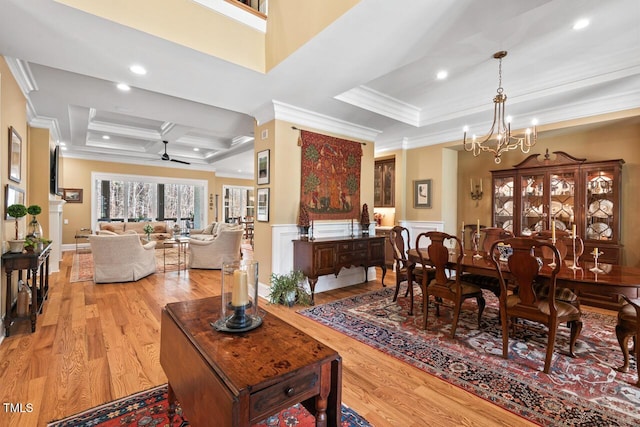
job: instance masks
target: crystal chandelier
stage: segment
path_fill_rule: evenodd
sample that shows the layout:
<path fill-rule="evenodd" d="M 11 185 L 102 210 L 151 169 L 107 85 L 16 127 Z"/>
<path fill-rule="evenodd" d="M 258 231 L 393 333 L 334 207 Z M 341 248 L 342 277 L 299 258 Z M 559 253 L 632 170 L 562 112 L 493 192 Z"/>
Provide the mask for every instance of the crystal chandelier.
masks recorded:
<path fill-rule="evenodd" d="M 499 51 L 492 56 L 499 61 L 499 82 L 496 95 L 493 100 L 494 104 L 494 114 L 493 123 L 489 132 L 485 137 L 478 137 L 474 134 L 471 141 L 467 143 L 467 133 L 468 129 L 465 125 L 464 131 L 463 144 L 465 151 L 473 152 L 474 156 L 478 156 L 483 152 L 487 151 L 493 154 L 495 163 L 498 164 L 501 162 L 501 154 L 507 151 L 519 148 L 524 153 L 528 153 L 531 147 L 535 145 L 537 140 L 536 121 L 532 122 L 533 128 L 527 128 L 524 135 L 520 136 L 515 136 L 511 135 L 510 123 L 511 119 L 509 116 L 505 117 L 505 106 L 507 97 L 502 86 L 502 59 L 507 55 L 507 51 Z"/>

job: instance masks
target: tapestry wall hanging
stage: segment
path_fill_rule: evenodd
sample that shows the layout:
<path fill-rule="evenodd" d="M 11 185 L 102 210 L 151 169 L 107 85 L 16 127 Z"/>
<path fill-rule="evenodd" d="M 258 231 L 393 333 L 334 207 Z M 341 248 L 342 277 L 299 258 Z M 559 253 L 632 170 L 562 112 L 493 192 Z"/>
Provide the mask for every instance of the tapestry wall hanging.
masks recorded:
<path fill-rule="evenodd" d="M 307 206 L 312 219 L 331 219 L 358 218 L 360 202 L 360 182 L 362 149 L 360 143 L 301 130 L 301 202 Z"/>

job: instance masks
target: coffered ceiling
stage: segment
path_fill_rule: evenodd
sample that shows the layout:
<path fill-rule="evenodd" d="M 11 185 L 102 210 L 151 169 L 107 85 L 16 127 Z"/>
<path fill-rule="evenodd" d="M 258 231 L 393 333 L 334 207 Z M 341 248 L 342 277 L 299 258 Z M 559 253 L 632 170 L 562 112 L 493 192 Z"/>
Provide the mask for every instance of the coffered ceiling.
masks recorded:
<path fill-rule="evenodd" d="M 513 116 L 513 128 L 525 128 L 534 116 L 542 125 L 640 107 L 640 3 L 636 0 L 456 0 L 362 1 L 265 75 L 49 0 L 0 0 L 0 54 L 4 55 L 29 100 L 29 120 L 33 125 L 51 127 L 56 138 L 66 146 L 63 156 L 217 171 L 220 176 L 253 177 L 254 121 L 261 123 L 276 118 L 349 136 L 374 138 L 377 152 L 398 147 L 410 148 L 460 139 L 463 125 L 482 135 L 490 127 L 493 109 L 492 99 L 498 86 L 498 63 L 491 55 L 501 49 L 509 52 L 503 63 L 503 87 L 508 96 L 507 113 Z M 127 68 L 134 63 L 144 65 L 148 71 L 145 76 L 132 75 Z M 167 150 L 170 158 L 192 163 L 162 162 L 163 140 L 168 140 Z M 591 24 L 579 31 L 571 28 L 580 17 L 589 19 Z M 132 90 L 123 93 L 115 88 L 117 82 L 127 82 Z M 439 81 L 435 75 L 442 70 L 448 71 L 448 78 Z"/>

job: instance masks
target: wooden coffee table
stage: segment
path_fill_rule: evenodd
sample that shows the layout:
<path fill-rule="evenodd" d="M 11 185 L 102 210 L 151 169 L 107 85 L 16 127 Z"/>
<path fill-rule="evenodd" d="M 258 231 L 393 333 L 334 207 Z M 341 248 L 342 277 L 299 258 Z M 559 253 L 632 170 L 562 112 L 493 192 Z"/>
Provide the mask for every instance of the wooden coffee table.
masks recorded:
<path fill-rule="evenodd" d="M 339 426 L 341 417 L 341 398 L 342 370 L 341 359 L 337 352 L 271 314 L 266 315 L 261 326 L 249 332 L 233 334 L 216 331 L 210 324 L 219 318 L 221 297 L 167 304 L 162 313 L 160 362 L 168 378 L 170 413 L 172 417 L 176 399 L 180 404 L 187 419 L 194 426 L 214 425 L 224 427 L 248 426 L 297 403 L 302 403 L 316 418 L 316 426 Z"/>

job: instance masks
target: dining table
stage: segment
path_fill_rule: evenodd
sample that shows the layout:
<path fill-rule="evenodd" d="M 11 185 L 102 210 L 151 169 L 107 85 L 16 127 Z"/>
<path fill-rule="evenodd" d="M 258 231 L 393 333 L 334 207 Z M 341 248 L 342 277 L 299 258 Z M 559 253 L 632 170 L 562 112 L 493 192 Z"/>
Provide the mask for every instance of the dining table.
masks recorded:
<path fill-rule="evenodd" d="M 639 297 L 640 285 L 640 268 L 631 266 L 599 263 L 598 267 L 602 272 L 592 271 L 595 266 L 595 262 L 581 261 L 580 268 L 572 269 L 573 261 L 565 260 L 562 264 L 560 270 L 556 276 L 557 287 L 567 287 L 577 294 L 584 293 L 603 296 L 622 295 L 635 299 Z M 498 273 L 488 253 L 483 251 L 465 250 L 458 274 L 469 273 L 491 277 L 498 277 Z M 408 283 L 413 283 L 413 270 L 420 261 L 417 248 L 407 250 L 408 260 Z M 551 271 L 548 262 L 544 262 L 539 274 L 542 278 L 550 276 Z M 455 267 L 457 256 L 456 251 L 450 251 L 450 258 L 451 268 Z M 508 269 L 505 261 L 503 271 L 505 279 L 509 279 Z M 413 307 L 413 287 L 410 285 L 411 307 Z M 424 258 L 427 252 L 426 248 L 421 249 Z"/>

